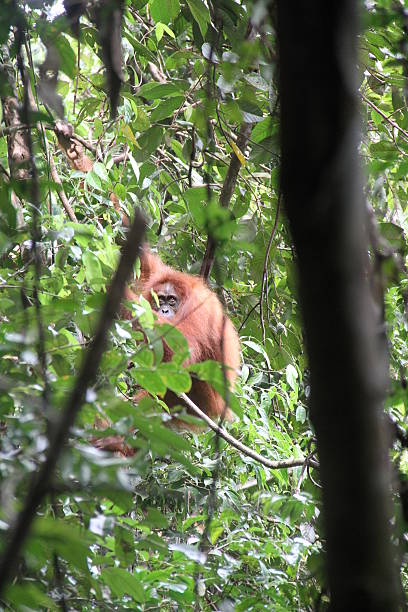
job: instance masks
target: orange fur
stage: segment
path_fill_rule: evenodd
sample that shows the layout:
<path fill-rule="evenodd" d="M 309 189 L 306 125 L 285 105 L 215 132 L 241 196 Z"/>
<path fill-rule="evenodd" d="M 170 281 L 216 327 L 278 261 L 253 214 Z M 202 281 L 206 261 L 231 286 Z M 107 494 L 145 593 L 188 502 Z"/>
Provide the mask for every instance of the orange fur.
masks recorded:
<path fill-rule="evenodd" d="M 227 380 L 230 387 L 234 384 L 240 361 L 240 345 L 238 335 L 231 321 L 225 314 L 220 301 L 216 295 L 200 277 L 177 271 L 166 265 L 156 256 L 146 251 L 144 255 L 146 260 L 142 268 L 142 273 L 145 266 L 149 271 L 149 275 L 144 277 L 142 288 L 142 294 L 152 305 L 153 301 L 151 290 L 165 283 L 171 283 L 177 292 L 180 302 L 177 313 L 171 323 L 181 331 L 187 340 L 190 351 L 190 357 L 187 363 L 197 363 L 207 360 L 214 360 L 226 366 L 225 371 Z M 220 417 L 224 411 L 224 399 L 205 381 L 193 380 L 192 388 L 189 394 L 190 398 L 207 414 L 211 417 Z M 169 391 L 164 399 L 170 407 L 183 402 Z M 168 362 L 171 358 L 171 353 L 165 344 L 164 360 Z M 227 409 L 224 416 L 228 419 L 232 419 L 231 411 Z M 159 316 L 159 321 L 168 323 L 170 321 Z"/>
<path fill-rule="evenodd" d="M 171 283 L 178 295 L 180 303 L 177 313 L 171 323 L 181 331 L 187 340 L 191 355 L 185 364 L 196 363 L 207 360 L 215 360 L 225 365 L 225 372 L 229 387 L 233 387 L 240 362 L 240 344 L 238 335 L 231 321 L 225 314 L 220 301 L 216 295 L 200 277 L 177 271 L 165 264 L 145 246 L 141 256 L 141 273 L 140 278 L 131 289 L 127 287 L 124 298 L 130 301 L 137 301 L 139 293 L 153 305 L 152 289 L 166 283 Z M 222 416 L 228 420 L 232 420 L 233 416 L 229 408 L 225 407 L 224 399 L 205 381 L 193 379 L 189 396 L 209 417 L 216 418 Z M 125 444 L 121 436 L 110 436 L 105 438 L 93 439 L 95 446 L 127 456 L 135 455 L 136 450 Z M 167 391 L 164 400 L 169 407 L 183 404 L 182 400 L 171 391 Z M 173 418 L 171 422 L 183 428 L 195 431 L 196 427 L 188 425 L 179 419 Z M 172 353 L 164 342 L 164 361 L 171 361 Z M 136 395 L 136 402 L 149 394 L 143 390 Z M 130 318 L 130 312 L 124 308 L 121 314 L 124 318 Z M 169 320 L 158 315 L 159 322 L 169 323 Z"/>
<path fill-rule="evenodd" d="M 240 346 L 238 334 L 229 318 L 225 315 L 221 302 L 215 294 L 200 277 L 177 271 L 165 264 L 145 246 L 141 258 L 141 272 L 139 280 L 126 290 L 124 298 L 131 301 L 137 301 L 140 293 L 152 304 L 153 300 L 151 290 L 165 283 L 171 283 L 177 292 L 180 302 L 175 318 L 170 321 L 185 335 L 190 351 L 190 356 L 186 363 L 197 363 L 207 360 L 214 360 L 225 365 L 225 374 L 230 387 L 234 384 L 240 361 Z M 73 126 L 65 122 L 57 122 L 55 128 L 59 146 L 65 153 L 71 166 L 75 169 L 87 173 L 93 168 L 93 162 L 84 152 L 82 145 L 74 137 Z M 205 413 L 214 418 L 221 416 L 231 420 L 233 415 L 229 409 L 225 410 L 223 398 L 206 382 L 194 379 L 189 396 Z M 124 444 L 121 436 L 111 436 L 106 438 L 94 439 L 93 444 L 106 450 L 117 451 L 124 455 L 134 455 L 134 450 Z M 164 398 L 170 407 L 183 403 L 176 395 L 169 391 Z M 117 211 L 121 212 L 119 201 L 114 193 L 110 193 L 110 199 Z M 171 352 L 164 342 L 164 360 L 169 361 L 172 357 Z M 122 308 L 120 315 L 128 320 L 132 316 L 126 308 Z M 121 213 L 123 225 L 128 226 L 129 220 L 125 214 Z M 141 391 L 135 399 L 139 399 L 148 393 Z M 169 323 L 169 320 L 159 316 L 159 321 Z"/>

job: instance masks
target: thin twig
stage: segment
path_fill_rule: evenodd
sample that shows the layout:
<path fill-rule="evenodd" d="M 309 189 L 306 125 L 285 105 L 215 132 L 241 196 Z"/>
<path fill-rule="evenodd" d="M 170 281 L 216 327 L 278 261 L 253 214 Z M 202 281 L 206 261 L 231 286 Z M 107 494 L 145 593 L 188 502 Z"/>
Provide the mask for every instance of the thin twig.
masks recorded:
<path fill-rule="evenodd" d="M 303 461 L 301 473 L 298 482 L 296 489 L 296 493 L 300 493 L 300 487 L 301 483 L 304 479 L 304 477 L 308 464 L 313 466 L 313 462 L 317 468 L 317 462 L 314 461 L 313 457 L 314 453 L 310 453 Z M 241 484 L 237 486 L 237 491 L 242 491 L 247 490 L 251 488 L 258 487 L 260 481 L 256 478 L 252 478 Z M 269 482 L 274 479 L 274 475 L 270 475 L 265 478 L 264 482 L 265 484 Z"/>
<path fill-rule="evenodd" d="M 362 98 L 362 99 L 382 117 L 387 122 L 401 134 L 405 137 L 403 138 L 408 141 L 408 133 L 389 117 L 378 107 L 372 102 L 362 93 L 360 94 Z"/>
<path fill-rule="evenodd" d="M 206 422 L 209 427 L 232 446 L 236 448 L 246 455 L 250 457 L 265 466 L 271 469 L 292 468 L 301 466 L 305 463 L 305 459 L 296 459 L 292 458 L 278 461 L 272 461 L 259 454 L 237 440 L 227 432 L 224 428 L 219 426 L 194 403 L 184 392 L 178 395 L 196 415 Z M 311 460 L 310 464 L 314 467 L 318 466 L 317 462 Z"/>
<path fill-rule="evenodd" d="M 252 313 L 259 305 L 259 303 L 260 305 L 259 300 L 255 305 L 251 307 L 251 308 L 240 325 L 238 329 L 238 332 L 240 332 L 248 320 Z"/>
<path fill-rule="evenodd" d="M 78 135 L 73 133 L 71 137 L 73 139 L 77 141 L 84 146 L 84 147 L 95 155 L 96 155 L 96 147 L 92 145 L 86 140 Z M 51 125 L 45 125 L 44 128 L 55 132 L 57 131 L 55 126 Z"/>
<path fill-rule="evenodd" d="M 260 298 L 260 318 L 262 333 L 263 344 L 265 344 L 265 325 L 263 313 L 263 300 L 265 292 L 265 287 L 267 276 L 267 267 L 271 248 L 272 244 L 277 228 L 279 218 L 281 199 L 281 192 L 279 192 L 277 203 L 277 207 L 276 212 L 274 225 L 269 239 L 265 255 Z"/>
<path fill-rule="evenodd" d="M 55 164 L 52 156 L 50 150 L 49 144 L 47 138 L 46 140 L 45 131 L 43 131 L 44 141 L 47 156 L 50 168 L 51 176 L 54 182 L 57 186 L 57 193 L 62 204 L 70 220 L 75 223 L 78 223 L 78 220 L 72 207 L 67 197 L 63 187 L 62 182 L 56 170 Z"/>
<path fill-rule="evenodd" d="M 81 144 L 88 150 L 94 154 L 96 156 L 97 151 L 96 147 L 95 147 L 88 142 L 88 141 L 76 134 L 72 134 L 72 138 L 77 141 Z"/>

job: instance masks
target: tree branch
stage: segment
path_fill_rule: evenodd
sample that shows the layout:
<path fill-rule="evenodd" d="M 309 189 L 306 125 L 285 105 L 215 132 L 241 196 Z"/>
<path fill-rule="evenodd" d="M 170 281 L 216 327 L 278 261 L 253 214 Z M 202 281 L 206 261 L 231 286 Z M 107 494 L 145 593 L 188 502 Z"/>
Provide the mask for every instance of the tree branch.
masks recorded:
<path fill-rule="evenodd" d="M 70 220 L 75 223 L 78 223 L 78 221 L 74 211 L 70 203 L 69 202 L 63 187 L 62 182 L 56 170 L 55 164 L 50 150 L 49 144 L 44 130 L 43 135 L 47 158 L 49 163 L 51 176 L 54 182 L 57 186 L 57 193 L 62 204 Z"/>
<path fill-rule="evenodd" d="M 247 456 L 250 457 L 263 465 L 271 469 L 292 468 L 301 466 L 305 463 L 305 459 L 296 459 L 292 458 L 278 461 L 272 461 L 259 454 L 237 440 L 232 436 L 223 428 L 218 425 L 193 402 L 184 392 L 178 395 L 197 416 L 203 420 L 215 433 L 221 437 L 231 445 Z M 310 464 L 314 467 L 318 467 L 317 462 L 310 460 Z"/>
<path fill-rule="evenodd" d="M 72 426 L 84 400 L 87 389 L 94 383 L 101 358 L 105 349 L 109 329 L 118 311 L 126 283 L 132 271 L 134 262 L 140 251 L 146 225 L 142 214 L 136 210 L 135 217 L 122 253 L 118 267 L 107 295 L 94 337 L 85 358 L 72 391 L 52 434 L 46 459 L 34 477 L 23 508 L 17 517 L 8 542 L 3 552 L 0 562 L 0 592 L 14 575 L 19 556 L 39 506 L 43 500 L 49 489 L 51 479 L 61 453 L 66 443 Z"/>
<path fill-rule="evenodd" d="M 219 200 L 222 207 L 227 208 L 231 200 L 235 188 L 238 175 L 241 166 L 241 162 L 234 151 L 231 156 L 230 164 L 222 187 Z M 200 271 L 200 275 L 205 279 L 208 279 L 211 270 L 214 263 L 216 244 L 213 238 L 209 234 L 207 241 L 206 249 Z M 252 125 L 247 123 L 242 123 L 236 144 L 237 148 L 243 153 L 248 143 L 251 132 Z"/>
<path fill-rule="evenodd" d="M 402 135 L 407 142 L 408 140 L 408 132 L 402 128 L 394 121 L 389 117 L 378 107 L 372 102 L 363 94 L 361 92 L 361 98 L 372 108 L 388 123 Z"/>
<path fill-rule="evenodd" d="M 263 301 L 266 294 L 265 293 L 268 274 L 268 262 L 271 248 L 273 240 L 275 236 L 278 224 L 279 216 L 280 212 L 281 196 L 280 190 L 279 192 L 277 203 L 275 219 L 273 228 L 270 236 L 265 254 L 261 288 L 260 301 L 259 300 L 260 310 L 260 319 L 262 331 L 262 337 L 264 346 L 265 344 L 265 325 L 263 311 Z"/>

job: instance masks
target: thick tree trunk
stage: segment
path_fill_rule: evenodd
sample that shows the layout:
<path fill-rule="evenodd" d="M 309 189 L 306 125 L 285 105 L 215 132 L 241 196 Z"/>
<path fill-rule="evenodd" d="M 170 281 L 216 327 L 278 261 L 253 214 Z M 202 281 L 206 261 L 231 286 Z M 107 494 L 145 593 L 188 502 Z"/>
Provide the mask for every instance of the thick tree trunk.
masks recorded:
<path fill-rule="evenodd" d="M 382 424 L 382 407 L 387 381 L 387 364 L 380 325 L 376 317 L 366 278 L 365 256 L 367 245 L 364 227 L 364 209 L 358 157 L 359 127 L 356 74 L 358 17 L 355 2 L 303 1 L 296 3 L 278 0 L 277 24 L 280 54 L 282 168 L 281 182 L 284 199 L 298 258 L 300 303 L 303 313 L 311 375 L 311 416 L 318 442 L 326 529 L 331 610 L 348 610 L 393 611 L 399 609 L 399 585 L 390 533 L 389 469 L 386 442 Z"/>

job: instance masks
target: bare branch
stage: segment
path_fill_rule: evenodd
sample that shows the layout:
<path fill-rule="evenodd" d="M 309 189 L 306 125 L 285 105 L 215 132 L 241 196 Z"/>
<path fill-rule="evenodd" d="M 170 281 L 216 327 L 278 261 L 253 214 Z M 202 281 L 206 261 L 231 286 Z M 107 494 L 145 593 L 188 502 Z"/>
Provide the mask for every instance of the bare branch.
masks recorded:
<path fill-rule="evenodd" d="M 223 428 L 218 425 L 195 404 L 185 393 L 181 393 L 179 396 L 197 416 L 203 420 L 209 427 L 232 446 L 239 450 L 247 456 L 248 456 L 265 466 L 271 469 L 292 468 L 301 466 L 305 463 L 305 459 L 296 459 L 292 458 L 278 461 L 272 461 L 259 454 L 237 440 L 232 436 Z M 314 468 L 318 466 L 317 462 L 310 461 L 310 463 Z"/>
<path fill-rule="evenodd" d="M 361 94 L 362 99 L 372 108 L 388 123 L 401 134 L 406 141 L 408 141 L 408 132 L 402 128 L 394 121 L 389 117 L 378 107 L 372 102 L 363 94 Z"/>

